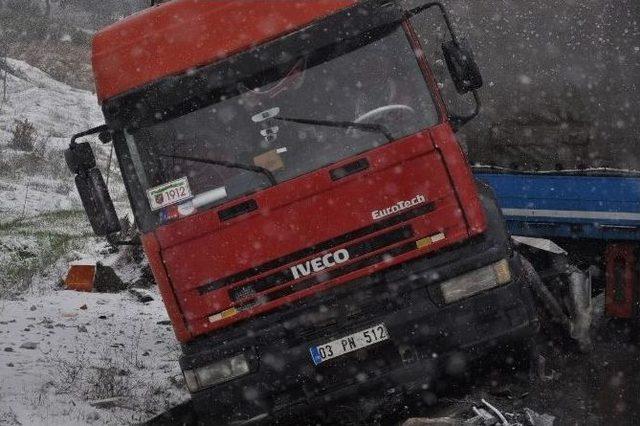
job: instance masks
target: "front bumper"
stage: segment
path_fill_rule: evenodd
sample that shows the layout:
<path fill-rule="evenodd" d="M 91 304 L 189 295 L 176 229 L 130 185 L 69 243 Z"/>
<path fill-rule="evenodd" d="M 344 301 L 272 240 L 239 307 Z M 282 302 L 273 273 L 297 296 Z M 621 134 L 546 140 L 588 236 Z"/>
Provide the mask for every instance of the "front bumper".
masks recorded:
<path fill-rule="evenodd" d="M 319 409 L 335 401 L 371 393 L 382 394 L 388 390 L 409 390 L 419 388 L 446 372 L 455 373 L 473 359 L 487 352 L 488 348 L 531 336 L 537 329 L 537 322 L 529 287 L 518 257 L 513 255 L 499 212 L 493 203 L 486 200 L 490 231 L 478 238 L 433 256 L 419 259 L 317 296 L 218 334 L 192 343 L 184 347 L 185 356 L 181 359 L 182 370 L 195 368 L 242 353 L 250 360 L 251 374 L 192 394 L 194 406 L 202 414 L 221 423 L 252 418 L 265 413 L 295 412 Z M 505 258 L 509 259 L 513 282 L 448 305 L 442 304 L 432 291 L 443 281 L 480 268 Z M 390 340 L 341 356 L 315 367 L 308 348 L 370 327 L 383 322 L 389 331 Z"/>

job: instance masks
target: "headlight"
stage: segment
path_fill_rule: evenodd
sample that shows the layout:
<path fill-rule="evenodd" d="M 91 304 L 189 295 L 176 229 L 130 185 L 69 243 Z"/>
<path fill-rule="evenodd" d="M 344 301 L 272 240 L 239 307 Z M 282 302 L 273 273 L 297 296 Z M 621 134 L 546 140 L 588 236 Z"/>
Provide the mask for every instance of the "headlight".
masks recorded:
<path fill-rule="evenodd" d="M 213 363 L 205 366 L 183 371 L 188 390 L 193 393 L 205 388 L 234 379 L 247 374 L 251 371 L 245 356 L 241 354 L 236 356 Z"/>
<path fill-rule="evenodd" d="M 449 304 L 463 299 L 487 290 L 507 283 L 511 281 L 511 271 L 507 260 L 505 259 L 491 265 L 465 274 L 444 282 L 440 284 L 441 292 L 445 303 Z"/>

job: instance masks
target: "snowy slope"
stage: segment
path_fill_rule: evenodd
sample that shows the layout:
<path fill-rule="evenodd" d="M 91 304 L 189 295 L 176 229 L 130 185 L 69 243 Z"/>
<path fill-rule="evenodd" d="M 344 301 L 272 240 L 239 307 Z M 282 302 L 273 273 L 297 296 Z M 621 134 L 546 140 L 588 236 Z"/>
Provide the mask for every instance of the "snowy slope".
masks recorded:
<path fill-rule="evenodd" d="M 71 173 L 67 171 L 63 155 L 72 134 L 99 125 L 103 120 L 95 96 L 90 92 L 76 89 L 53 79 L 45 73 L 21 61 L 7 59 L 7 89 L 4 101 L 0 91 L 0 297 L 13 296 L 28 288 L 34 273 L 45 270 L 67 250 L 81 248 L 91 231 L 80 202 Z M 28 120 L 36 128 L 35 149 L 31 151 L 15 150 L 10 145 L 16 120 Z M 95 139 L 93 145 L 101 170 L 105 171 L 110 147 L 101 145 Z M 116 169 L 112 167 L 110 189 L 115 199 L 123 199 L 123 188 Z M 122 213 L 127 213 L 126 205 L 119 203 Z"/>
<path fill-rule="evenodd" d="M 74 187 L 71 174 L 66 171 L 62 152 L 68 145 L 70 137 L 75 133 L 101 124 L 104 120 L 94 94 L 60 83 L 38 69 L 18 60 L 7 59 L 7 65 L 11 70 L 7 77 L 7 91 L 4 103 L 0 92 L 0 223 L 22 217 L 29 217 L 51 211 L 80 209 L 80 202 Z M 35 140 L 36 150 L 32 152 L 17 151 L 9 147 L 16 121 L 25 119 L 34 125 L 36 132 Z M 99 165 L 104 171 L 109 148 L 95 143 L 94 147 Z M 122 192 L 117 185 L 111 185 L 116 195 L 121 196 Z"/>
<path fill-rule="evenodd" d="M 0 103 L 0 375 L 0 424 L 46 425 L 101 424 L 132 424 L 153 416 L 169 405 L 174 405 L 187 398 L 178 364 L 179 348 L 160 297 L 155 289 L 149 290 L 154 300 L 143 304 L 126 291 L 116 294 L 82 293 L 60 290 L 60 280 L 65 276 L 69 263 L 82 259 L 92 259 L 112 268 L 128 284 L 140 277 L 141 264 L 132 261 L 126 253 L 113 254 L 104 241 L 93 236 L 73 183 L 73 176 L 66 170 L 63 154 L 72 134 L 101 124 L 103 119 L 94 95 L 53 80 L 50 76 L 24 62 L 8 59 L 7 99 Z M 37 128 L 36 149 L 30 153 L 9 147 L 15 121 L 28 119 Z M 121 212 L 128 213 L 120 179 L 114 167 L 112 172 L 110 189 Z M 103 174 L 110 147 L 101 145 L 93 138 L 93 148 Z"/>
<path fill-rule="evenodd" d="M 68 142 L 68 137 L 77 132 L 102 124 L 103 120 L 95 95 L 90 92 L 74 88 L 53 79 L 48 75 L 22 61 L 7 59 L 8 66 L 13 70 L 13 74 L 8 74 L 6 99 L 0 108 L 0 146 L 7 144 L 11 137 L 10 131 L 16 119 L 27 119 L 35 125 L 41 137 L 49 137 L 53 140 L 51 147 L 63 148 Z"/>

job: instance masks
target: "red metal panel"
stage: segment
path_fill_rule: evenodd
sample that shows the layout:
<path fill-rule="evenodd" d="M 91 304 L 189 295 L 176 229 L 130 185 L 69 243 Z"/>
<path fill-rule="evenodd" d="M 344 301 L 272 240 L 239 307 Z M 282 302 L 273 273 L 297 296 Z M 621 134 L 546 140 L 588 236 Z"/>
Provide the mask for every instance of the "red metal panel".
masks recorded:
<path fill-rule="evenodd" d="M 160 253 L 160 248 L 158 242 L 153 234 L 146 234 L 141 237 L 143 246 L 156 282 L 160 291 L 165 306 L 173 326 L 175 335 L 180 342 L 185 343 L 191 339 L 192 335 L 188 330 L 185 322 L 185 318 L 179 306 L 172 286 L 167 276 Z"/>
<path fill-rule="evenodd" d="M 634 294 L 638 271 L 635 254 L 634 253 L 636 246 L 632 244 L 608 244 L 605 254 L 606 264 L 606 281 L 605 308 L 607 315 L 620 318 L 631 318 L 633 315 L 634 301 Z"/>
<path fill-rule="evenodd" d="M 184 72 L 191 68 L 211 63 L 308 25 L 313 22 L 355 4 L 356 0 L 177 0 L 143 11 L 104 29 L 95 36 L 93 42 L 93 66 L 98 97 L 100 102 L 164 77 Z"/>
<path fill-rule="evenodd" d="M 93 292 L 96 273 L 96 264 L 76 264 L 70 266 L 66 277 L 64 281 L 66 288 L 72 290 L 83 292 Z"/>
<path fill-rule="evenodd" d="M 483 207 L 478 195 L 475 179 L 469 166 L 466 157 L 457 141 L 453 132 L 449 125 L 442 125 L 433 129 L 433 138 L 436 147 L 440 150 L 460 203 L 460 213 L 466 219 L 470 235 L 476 235 L 485 232 L 487 228 L 487 218 Z"/>
<path fill-rule="evenodd" d="M 195 336 L 315 293 L 452 244 L 468 238 L 468 227 L 478 233 L 486 227 L 481 205 L 475 192 L 473 176 L 460 168 L 467 168 L 466 160 L 458 147 L 449 124 L 443 124 L 432 129 L 362 154 L 372 166 L 367 170 L 336 182 L 330 179 L 329 170 L 353 162 L 352 158 L 281 184 L 258 192 L 252 196 L 260 207 L 258 211 L 221 223 L 218 217 L 218 211 L 229 206 L 209 210 L 168 224 L 156 230 L 157 241 L 162 248 L 162 261 L 158 258 L 152 265 L 154 272 L 173 284 L 164 289 L 163 295 L 172 289 L 169 299 L 171 319 L 187 323 L 189 332 Z M 419 194 L 436 203 L 435 211 L 411 221 L 417 238 L 445 232 L 446 239 L 424 247 L 259 306 L 230 318 L 210 324 L 205 317 L 233 306 L 226 291 L 215 291 L 200 296 L 197 287 L 335 237 L 372 224 L 371 212 L 414 197 Z M 435 149 L 434 134 L 440 150 Z"/>
<path fill-rule="evenodd" d="M 336 279 L 327 286 L 317 286 L 301 292 L 292 299 L 298 299 L 318 292 L 320 288 L 326 288 L 341 284 L 349 280 L 355 279 L 399 263 L 399 259 L 406 260 L 439 250 L 444 247 L 464 240 L 467 236 L 466 230 L 455 217 L 454 212 L 459 209 L 453 196 L 446 199 L 437 201 L 438 211 L 423 217 L 416 218 L 410 222 L 415 232 L 415 237 L 397 244 L 385 247 L 353 260 L 354 264 L 365 258 L 404 244 L 408 241 L 415 240 L 442 232 L 446 235 L 446 240 L 432 244 L 420 250 L 416 249 L 410 254 L 396 257 L 371 268 L 365 268 Z M 196 289 L 180 292 L 180 300 L 185 308 L 185 314 L 188 322 L 201 320 L 203 318 L 228 308 L 233 305 L 228 295 L 228 288 L 241 286 L 248 282 L 260 279 L 275 272 L 271 270 L 262 274 L 238 282 L 227 288 L 202 295 Z M 231 322 L 266 311 L 283 304 L 281 299 L 252 310 L 228 321 Z M 291 266 L 336 250 L 355 242 L 352 241 L 342 246 L 337 246 L 322 252 L 317 253 L 283 266 L 278 270 L 287 270 Z M 288 282 L 258 294 L 254 298 L 259 300 L 264 295 L 290 286 L 293 282 Z M 370 234 L 360 240 L 366 240 L 376 234 Z M 215 328 L 220 328 L 226 324 L 215 324 Z M 298 282 L 305 280 L 313 275 L 301 278 Z M 378 233 L 381 234 L 390 229 L 386 229 Z M 325 273 L 320 271 L 316 275 Z"/>

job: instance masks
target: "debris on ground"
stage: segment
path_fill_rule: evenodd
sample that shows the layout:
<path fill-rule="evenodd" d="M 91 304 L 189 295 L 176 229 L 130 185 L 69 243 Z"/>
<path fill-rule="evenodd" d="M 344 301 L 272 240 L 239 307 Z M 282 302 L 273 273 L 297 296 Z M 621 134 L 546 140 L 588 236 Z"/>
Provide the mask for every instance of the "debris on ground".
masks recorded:
<path fill-rule="evenodd" d="M 155 286 L 155 279 L 150 268 L 147 263 L 147 265 L 142 266 L 141 271 L 140 278 L 133 283 L 133 287 L 147 289 Z"/>
<path fill-rule="evenodd" d="M 25 349 L 31 350 L 35 350 L 37 348 L 38 344 L 39 343 L 33 342 L 26 342 L 22 344 L 21 344 L 20 348 Z"/>
<path fill-rule="evenodd" d="M 524 410 L 528 424 L 532 426 L 553 426 L 555 419 L 555 417 L 548 414 L 539 414 L 529 408 L 524 408 Z"/>
<path fill-rule="evenodd" d="M 154 300 L 152 296 L 151 296 L 149 292 L 141 289 L 137 289 L 131 288 L 133 289 L 129 289 L 129 293 L 133 295 L 138 302 L 142 303 L 146 303 L 150 302 Z"/>
<path fill-rule="evenodd" d="M 482 397 L 478 403 L 469 405 L 469 409 L 466 409 L 457 414 L 443 417 L 429 417 L 411 418 L 403 422 L 400 426 L 509 426 L 522 425 L 533 426 L 553 426 L 555 420 L 554 416 L 547 414 L 540 414 L 529 408 L 520 409 L 513 412 L 504 412 L 499 409 L 495 403 L 491 403 Z"/>
<path fill-rule="evenodd" d="M 115 272 L 112 267 L 106 266 L 99 262 L 96 265 L 96 277 L 94 285 L 95 291 L 101 293 L 117 293 L 127 289 L 127 285 Z"/>
<path fill-rule="evenodd" d="M 120 397 L 110 397 L 112 398 L 107 398 L 98 400 L 88 401 L 89 405 L 93 407 L 105 409 L 115 407 L 122 403 L 124 398 Z"/>
<path fill-rule="evenodd" d="M 411 418 L 402 423 L 402 426 L 459 426 L 462 424 L 460 420 L 449 417 L 443 417 L 439 418 Z"/>
<path fill-rule="evenodd" d="M 497 423 L 498 419 L 487 411 L 481 408 L 473 407 L 473 410 L 476 415 L 470 419 L 466 420 L 464 423 L 465 426 L 483 426 L 494 425 Z"/>
<path fill-rule="evenodd" d="M 69 266 L 67 274 L 64 280 L 64 285 L 66 289 L 83 292 L 90 292 L 94 289 L 94 285 L 96 276 L 96 264 L 93 262 L 84 262 L 72 262 Z"/>
<path fill-rule="evenodd" d="M 487 407 L 495 414 L 497 415 L 500 420 L 502 425 L 504 426 L 508 426 L 508 423 L 503 414 L 494 406 L 488 402 L 484 399 L 480 401 Z"/>

